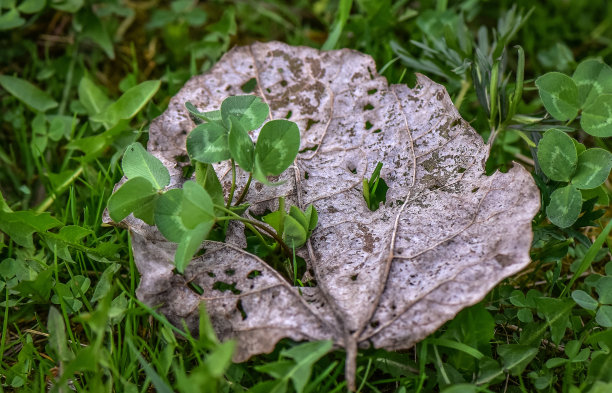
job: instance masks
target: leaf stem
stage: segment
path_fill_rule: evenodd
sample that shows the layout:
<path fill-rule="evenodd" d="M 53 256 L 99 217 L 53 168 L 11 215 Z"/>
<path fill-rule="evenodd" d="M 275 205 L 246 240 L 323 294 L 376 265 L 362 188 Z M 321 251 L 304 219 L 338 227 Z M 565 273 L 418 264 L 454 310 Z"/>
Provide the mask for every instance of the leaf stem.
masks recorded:
<path fill-rule="evenodd" d="M 253 175 L 251 171 L 249 174 L 249 176 L 247 182 L 244 187 L 238 198 L 234 204 L 234 206 L 236 206 L 240 204 L 244 199 L 248 193 L 248 190 L 250 186 L 252 179 Z"/>
<path fill-rule="evenodd" d="M 228 198 L 226 205 L 226 210 L 227 208 L 228 210 L 231 205 L 234 196 L 236 185 L 236 165 L 234 159 L 231 159 L 232 180 L 229 197 Z"/>
<path fill-rule="evenodd" d="M 278 234 L 261 223 L 256 221 L 245 218 L 240 216 L 229 209 L 219 205 L 215 204 L 214 207 L 226 213 L 234 219 L 238 221 L 243 222 L 247 227 L 253 231 L 257 231 L 254 227 L 260 228 L 277 241 L 282 248 L 286 256 L 289 257 L 292 255 L 291 250 Z"/>

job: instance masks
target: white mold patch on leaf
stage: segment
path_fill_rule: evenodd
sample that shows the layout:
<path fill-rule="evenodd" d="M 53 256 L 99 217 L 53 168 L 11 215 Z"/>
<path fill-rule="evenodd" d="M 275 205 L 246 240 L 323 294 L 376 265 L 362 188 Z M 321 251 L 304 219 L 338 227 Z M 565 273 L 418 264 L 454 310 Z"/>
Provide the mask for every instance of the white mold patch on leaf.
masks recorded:
<path fill-rule="evenodd" d="M 408 348 L 431 333 L 465 307 L 477 303 L 499 282 L 528 265 L 532 218 L 539 209 L 539 193 L 527 170 L 516 164 L 509 172 L 486 176 L 483 168 L 488 152 L 480 136 L 459 116 L 444 87 L 419 74 L 413 90 L 404 85 L 390 85 L 378 73 L 371 57 L 352 50 L 323 51 L 273 42 L 232 49 L 208 73 L 192 78 L 171 101 L 167 110 L 151 124 L 148 148 L 170 168 L 172 188 L 183 183 L 177 157 L 185 155 L 185 137 L 194 126 L 184 105 L 188 100 L 202 111 L 216 110 L 227 96 L 243 94 L 242 86 L 255 79 L 254 93 L 270 106 L 272 119 L 288 119 L 298 123 L 301 133 L 301 150 L 293 166 L 277 179 L 286 183 L 278 187 L 252 186 L 246 199 L 252 205 L 249 212 L 258 213 L 275 208 L 279 195 L 302 208 L 312 203 L 319 213 L 319 224 L 301 253 L 318 286 L 298 290 L 262 260 L 242 250 L 246 246 L 241 224 L 231 224 L 226 244 L 205 242 L 205 252 L 188 265 L 184 275 L 173 274 L 173 245 L 165 241 L 155 229 L 132 217 L 125 220 L 133 236 L 134 259 L 142 276 L 137 296 L 146 303 L 159 308 L 174 324 L 185 320 L 190 328 L 197 332 L 198 302 L 204 302 L 220 339 L 237 339 L 236 361 L 243 361 L 257 354 L 271 351 L 280 338 L 299 340 L 330 340 L 347 351 L 347 380 L 353 381 L 357 348 L 371 346 L 393 350 Z M 362 197 L 361 180 L 370 175 L 378 162 L 384 163 L 381 176 L 389 186 L 385 204 L 372 213 Z M 228 165 L 215 166 L 225 186 L 229 188 Z M 194 282 L 204 290 L 200 296 L 187 285 Z M 244 173 L 238 180 L 238 190 L 247 181 Z"/>

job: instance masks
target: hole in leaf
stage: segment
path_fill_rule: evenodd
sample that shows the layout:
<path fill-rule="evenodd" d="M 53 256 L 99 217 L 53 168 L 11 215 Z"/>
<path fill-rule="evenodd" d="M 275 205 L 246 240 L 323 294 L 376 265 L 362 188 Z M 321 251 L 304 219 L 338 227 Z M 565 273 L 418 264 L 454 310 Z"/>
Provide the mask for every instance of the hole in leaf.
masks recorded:
<path fill-rule="evenodd" d="M 282 87 L 286 87 L 288 83 L 288 82 L 284 80 L 283 79 L 280 83 Z"/>
<path fill-rule="evenodd" d="M 370 326 L 373 328 L 377 328 L 380 324 L 380 322 L 378 321 L 374 321 L 370 323 Z"/>
<path fill-rule="evenodd" d="M 290 119 L 292 115 L 292 111 L 290 110 L 285 117 L 285 119 Z"/>
<path fill-rule="evenodd" d="M 228 85 L 225 90 L 227 91 L 231 90 L 232 86 L 230 85 Z"/>
<path fill-rule="evenodd" d="M 462 167 L 458 169 L 458 173 L 464 173 L 466 170 L 467 169 Z"/>
<path fill-rule="evenodd" d="M 479 189 L 479 187 L 477 187 L 471 190 L 472 193 L 476 193 Z"/>
<path fill-rule="evenodd" d="M 365 129 L 368 130 L 370 130 L 373 126 L 373 125 L 370 121 L 366 121 L 365 125 Z"/>
<path fill-rule="evenodd" d="M 309 173 L 308 172 L 304 172 L 304 178 L 307 179 L 309 178 Z"/>
<path fill-rule="evenodd" d="M 211 272 L 207 272 L 207 275 L 212 278 L 216 277 L 215 273 Z"/>
<path fill-rule="evenodd" d="M 319 123 L 319 121 L 316 121 L 312 119 L 308 119 L 307 125 L 306 127 L 306 131 L 308 131 L 312 126 L 313 125 L 317 123 Z"/>
<path fill-rule="evenodd" d="M 247 278 L 249 279 L 253 279 L 263 274 L 262 273 L 262 272 L 258 270 L 253 270 L 247 274 Z"/>
<path fill-rule="evenodd" d="M 181 163 L 188 162 L 189 160 L 189 156 L 185 154 L 181 155 L 178 155 L 173 158 L 177 161 L 175 162 Z"/>
<path fill-rule="evenodd" d="M 356 165 L 353 163 L 348 163 L 347 168 L 351 173 L 356 174 L 357 172 Z"/>
<path fill-rule="evenodd" d="M 242 319 L 243 320 L 245 320 L 247 318 L 247 314 L 244 310 L 241 299 L 239 299 L 236 304 L 236 309 L 240 312 Z"/>
<path fill-rule="evenodd" d="M 239 295 L 242 291 L 236 288 L 236 283 L 228 284 L 224 282 L 218 281 L 213 284 L 212 290 L 217 290 L 222 292 L 229 291 L 230 291 L 235 295 Z"/>
<path fill-rule="evenodd" d="M 254 91 L 257 85 L 257 81 L 256 78 L 252 78 L 240 87 L 244 93 L 250 93 Z"/>
<path fill-rule="evenodd" d="M 270 88 L 266 88 L 267 93 L 271 93 L 271 92 Z"/>
<path fill-rule="evenodd" d="M 199 295 L 202 295 L 204 291 L 202 287 L 201 287 L 197 284 L 193 282 L 188 282 L 187 284 L 189 288 Z"/>
<path fill-rule="evenodd" d="M 368 96 L 369 95 L 372 95 L 376 93 L 377 91 L 377 89 L 375 88 L 373 89 L 371 89 L 367 91 Z"/>
<path fill-rule="evenodd" d="M 372 132 L 375 134 L 380 133 L 382 130 L 381 129 L 377 129 Z"/>
<path fill-rule="evenodd" d="M 224 271 L 225 274 L 229 276 L 233 276 L 235 274 L 235 270 L 233 269 L 228 269 Z"/>
<path fill-rule="evenodd" d="M 315 145 L 314 146 L 305 148 L 299 151 L 299 153 L 303 153 L 309 151 L 313 151 L 317 150 L 317 149 L 319 145 L 317 144 Z"/>
<path fill-rule="evenodd" d="M 369 104 L 365 105 L 363 109 L 366 110 L 370 110 L 374 109 L 374 106 L 372 104 L 368 103 Z"/>
<path fill-rule="evenodd" d="M 356 281 L 358 277 L 358 274 L 354 274 L 356 275 L 353 275 L 349 278 L 353 281 Z"/>

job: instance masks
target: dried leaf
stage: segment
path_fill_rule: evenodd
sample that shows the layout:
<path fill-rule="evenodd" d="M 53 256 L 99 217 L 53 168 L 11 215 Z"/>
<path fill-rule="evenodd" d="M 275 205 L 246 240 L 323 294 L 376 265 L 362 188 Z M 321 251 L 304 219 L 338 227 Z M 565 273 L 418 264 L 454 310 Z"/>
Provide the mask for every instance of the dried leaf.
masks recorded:
<path fill-rule="evenodd" d="M 392 350 L 409 348 L 442 325 L 464 307 L 477 303 L 501 280 L 523 269 L 529 262 L 528 252 L 532 238 L 531 220 L 539 208 L 539 194 L 529 173 L 517 164 L 507 173 L 483 174 L 488 152 L 481 138 L 457 112 L 444 88 L 419 74 L 415 88 L 391 84 L 377 74 L 372 58 L 350 49 L 326 52 L 274 42 L 234 48 L 208 73 L 192 78 L 171 101 L 168 110 L 151 124 L 149 150 L 170 167 L 172 188 L 183 183 L 178 156 L 185 156 L 185 136 L 194 126 L 183 103 L 190 101 L 201 111 L 216 110 L 226 96 L 241 94 L 241 86 L 255 78 L 258 84 L 253 92 L 271 107 L 271 118 L 297 121 L 301 131 L 301 151 L 292 167 L 274 181 L 285 181 L 279 187 L 264 187 L 257 183 L 247 195 L 253 215 L 277 209 L 279 195 L 301 208 L 313 203 L 319 213 L 319 223 L 305 247 L 299 250 L 318 286 L 297 289 L 260 259 L 242 250 L 246 244 L 241 223 L 230 224 L 227 243 L 205 242 L 206 252 L 187 267 L 184 276 L 173 274 L 173 256 L 176 245 L 166 242 L 157 230 L 131 217 L 126 221 L 132 233 L 135 261 L 142 276 L 137 295 L 146 303 L 158 306 L 175 324 L 184 318 L 190 328 L 197 332 L 199 303 L 204 301 L 219 337 L 237 339 L 236 362 L 272 350 L 279 339 L 286 337 L 296 340 L 330 340 L 347 351 L 347 380 L 353 382 L 357 347 L 374 347 Z M 384 163 L 381 175 L 389 187 L 385 204 L 373 212 L 368 209 L 361 190 L 362 179 L 371 173 L 378 162 Z M 227 163 L 215 165 L 226 191 L 230 186 Z M 202 296 L 192 291 L 186 283 L 194 282 L 204 290 Z M 238 189 L 247 179 L 241 174 Z"/>

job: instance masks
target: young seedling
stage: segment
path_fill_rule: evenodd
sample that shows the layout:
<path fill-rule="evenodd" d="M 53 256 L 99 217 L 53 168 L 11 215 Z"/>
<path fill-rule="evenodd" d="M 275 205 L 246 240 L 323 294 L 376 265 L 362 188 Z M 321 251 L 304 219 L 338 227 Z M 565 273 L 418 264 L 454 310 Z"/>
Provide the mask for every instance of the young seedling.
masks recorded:
<path fill-rule="evenodd" d="M 124 173 L 128 179 L 109 199 L 108 206 L 111 218 L 118 223 L 132 213 L 150 225 L 155 225 L 167 240 L 178 243 L 175 259 L 176 269 L 182 273 L 204 241 L 214 233 L 223 240 L 228 221 L 233 220 L 244 223 L 246 230 L 253 234 L 265 250 L 265 254 L 281 254 L 283 259 L 293 267 L 293 282 L 297 281 L 297 267 L 295 249 L 304 245 L 316 226 L 318 219 L 316 209 L 311 204 L 304 212 L 294 205 L 289 208 L 289 215 L 285 211 L 284 197 L 279 199 L 279 210 L 268 215 L 261 221 L 241 216 L 248 208 L 248 204 L 242 204 L 253 178 L 266 185 L 273 185 L 266 177 L 280 175 L 293 163 L 299 150 L 300 134 L 296 124 L 286 120 L 272 120 L 264 123 L 269 114 L 269 107 L 257 97 L 251 95 L 227 97 L 219 110 L 201 113 L 189 102 L 185 105 L 196 125 L 187 138 L 187 151 L 195 166 L 195 180 L 186 181 L 181 188 L 165 190 L 170 182 L 170 175 L 165 166 L 139 143 L 132 144 L 127 149 L 122 162 Z M 230 159 L 232 182 L 227 199 L 212 164 Z M 235 199 L 237 166 L 249 174 L 245 187 Z M 256 144 L 248 133 L 261 127 Z"/>
<path fill-rule="evenodd" d="M 368 207 L 371 211 L 375 211 L 379 208 L 380 204 L 386 202 L 386 194 L 389 188 L 386 183 L 385 180 L 380 177 L 380 172 L 384 163 L 378 162 L 369 180 L 364 178 L 362 183 L 363 189 L 363 196 Z"/>

